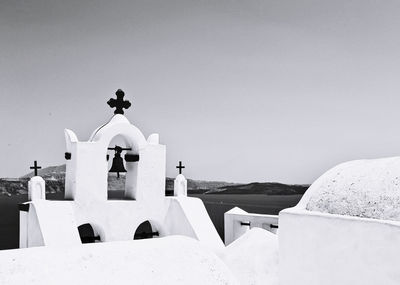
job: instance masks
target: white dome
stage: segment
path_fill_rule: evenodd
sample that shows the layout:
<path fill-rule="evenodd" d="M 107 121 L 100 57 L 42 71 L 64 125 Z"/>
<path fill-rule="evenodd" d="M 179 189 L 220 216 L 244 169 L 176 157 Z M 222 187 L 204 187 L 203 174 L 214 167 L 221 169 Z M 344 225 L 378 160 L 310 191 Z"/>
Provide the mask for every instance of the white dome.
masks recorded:
<path fill-rule="evenodd" d="M 326 172 L 312 184 L 300 202 L 298 206 L 305 208 L 310 211 L 315 211 L 334 214 L 398 221 L 400 220 L 400 157 L 393 157 L 373 160 L 360 160 L 347 162 L 339 165 Z"/>

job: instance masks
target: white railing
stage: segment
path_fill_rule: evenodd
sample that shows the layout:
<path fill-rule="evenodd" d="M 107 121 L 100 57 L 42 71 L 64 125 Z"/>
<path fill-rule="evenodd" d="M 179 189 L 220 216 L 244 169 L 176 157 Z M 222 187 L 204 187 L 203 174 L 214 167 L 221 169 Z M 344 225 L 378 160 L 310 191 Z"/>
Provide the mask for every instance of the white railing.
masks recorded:
<path fill-rule="evenodd" d="M 229 211 L 224 214 L 224 231 L 225 245 L 228 245 L 232 242 L 238 238 L 251 228 L 255 227 L 262 228 L 276 234 L 278 229 L 278 215 L 272 215 L 258 214 L 248 213 L 241 209 L 236 207 Z"/>

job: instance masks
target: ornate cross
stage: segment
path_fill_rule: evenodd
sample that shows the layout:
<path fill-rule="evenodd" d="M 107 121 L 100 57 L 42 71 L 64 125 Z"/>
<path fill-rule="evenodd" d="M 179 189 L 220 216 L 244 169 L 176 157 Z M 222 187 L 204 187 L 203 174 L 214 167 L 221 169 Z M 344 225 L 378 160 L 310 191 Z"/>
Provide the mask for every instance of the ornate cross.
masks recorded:
<path fill-rule="evenodd" d="M 37 165 L 37 161 L 35 159 L 34 164 L 34 166 L 31 166 L 30 169 L 34 169 L 34 176 L 37 176 L 38 172 L 38 169 L 42 169 L 40 168 L 42 167 Z"/>
<path fill-rule="evenodd" d="M 182 169 L 186 167 L 184 166 L 183 166 L 181 161 L 179 161 L 179 166 L 176 166 L 177 169 L 179 169 L 179 174 L 182 174 Z"/>
<path fill-rule="evenodd" d="M 114 114 L 124 114 L 124 110 L 122 109 L 128 109 L 131 105 L 131 104 L 128 100 L 124 100 L 123 98 L 125 94 L 124 93 L 121 89 L 118 89 L 116 92 L 117 99 L 112 98 L 111 97 L 107 103 L 111 108 L 116 108 L 114 112 Z"/>

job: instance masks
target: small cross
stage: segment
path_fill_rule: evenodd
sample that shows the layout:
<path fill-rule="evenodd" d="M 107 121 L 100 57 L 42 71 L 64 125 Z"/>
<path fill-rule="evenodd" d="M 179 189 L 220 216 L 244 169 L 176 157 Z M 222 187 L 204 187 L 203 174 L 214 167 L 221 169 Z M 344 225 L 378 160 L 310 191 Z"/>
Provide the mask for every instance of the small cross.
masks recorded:
<path fill-rule="evenodd" d="M 114 112 L 114 114 L 124 114 L 124 110 L 122 109 L 128 109 L 131 105 L 131 104 L 128 100 L 124 100 L 123 98 L 125 94 L 124 93 L 121 89 L 118 89 L 116 92 L 117 99 L 112 98 L 111 97 L 107 103 L 111 108 L 116 108 Z"/>
<path fill-rule="evenodd" d="M 35 159 L 34 164 L 34 166 L 31 166 L 30 169 L 34 169 L 34 176 L 37 176 L 38 172 L 38 169 L 41 169 L 41 167 L 37 165 L 37 161 Z"/>
<path fill-rule="evenodd" d="M 182 174 L 182 169 L 186 167 L 184 166 L 183 166 L 181 161 L 179 161 L 179 166 L 176 166 L 177 169 L 179 169 L 179 174 Z"/>

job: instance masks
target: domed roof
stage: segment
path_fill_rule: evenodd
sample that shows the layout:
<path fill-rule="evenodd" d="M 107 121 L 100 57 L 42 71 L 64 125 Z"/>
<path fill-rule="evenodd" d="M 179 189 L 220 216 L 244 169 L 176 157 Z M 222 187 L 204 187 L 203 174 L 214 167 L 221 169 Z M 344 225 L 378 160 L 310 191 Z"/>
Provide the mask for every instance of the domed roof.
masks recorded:
<path fill-rule="evenodd" d="M 312 184 L 298 205 L 310 211 L 315 211 L 327 213 L 369 218 L 400 221 L 400 157 L 387 158 L 370 160 L 360 160 L 347 162 L 339 165 L 326 172 Z"/>

